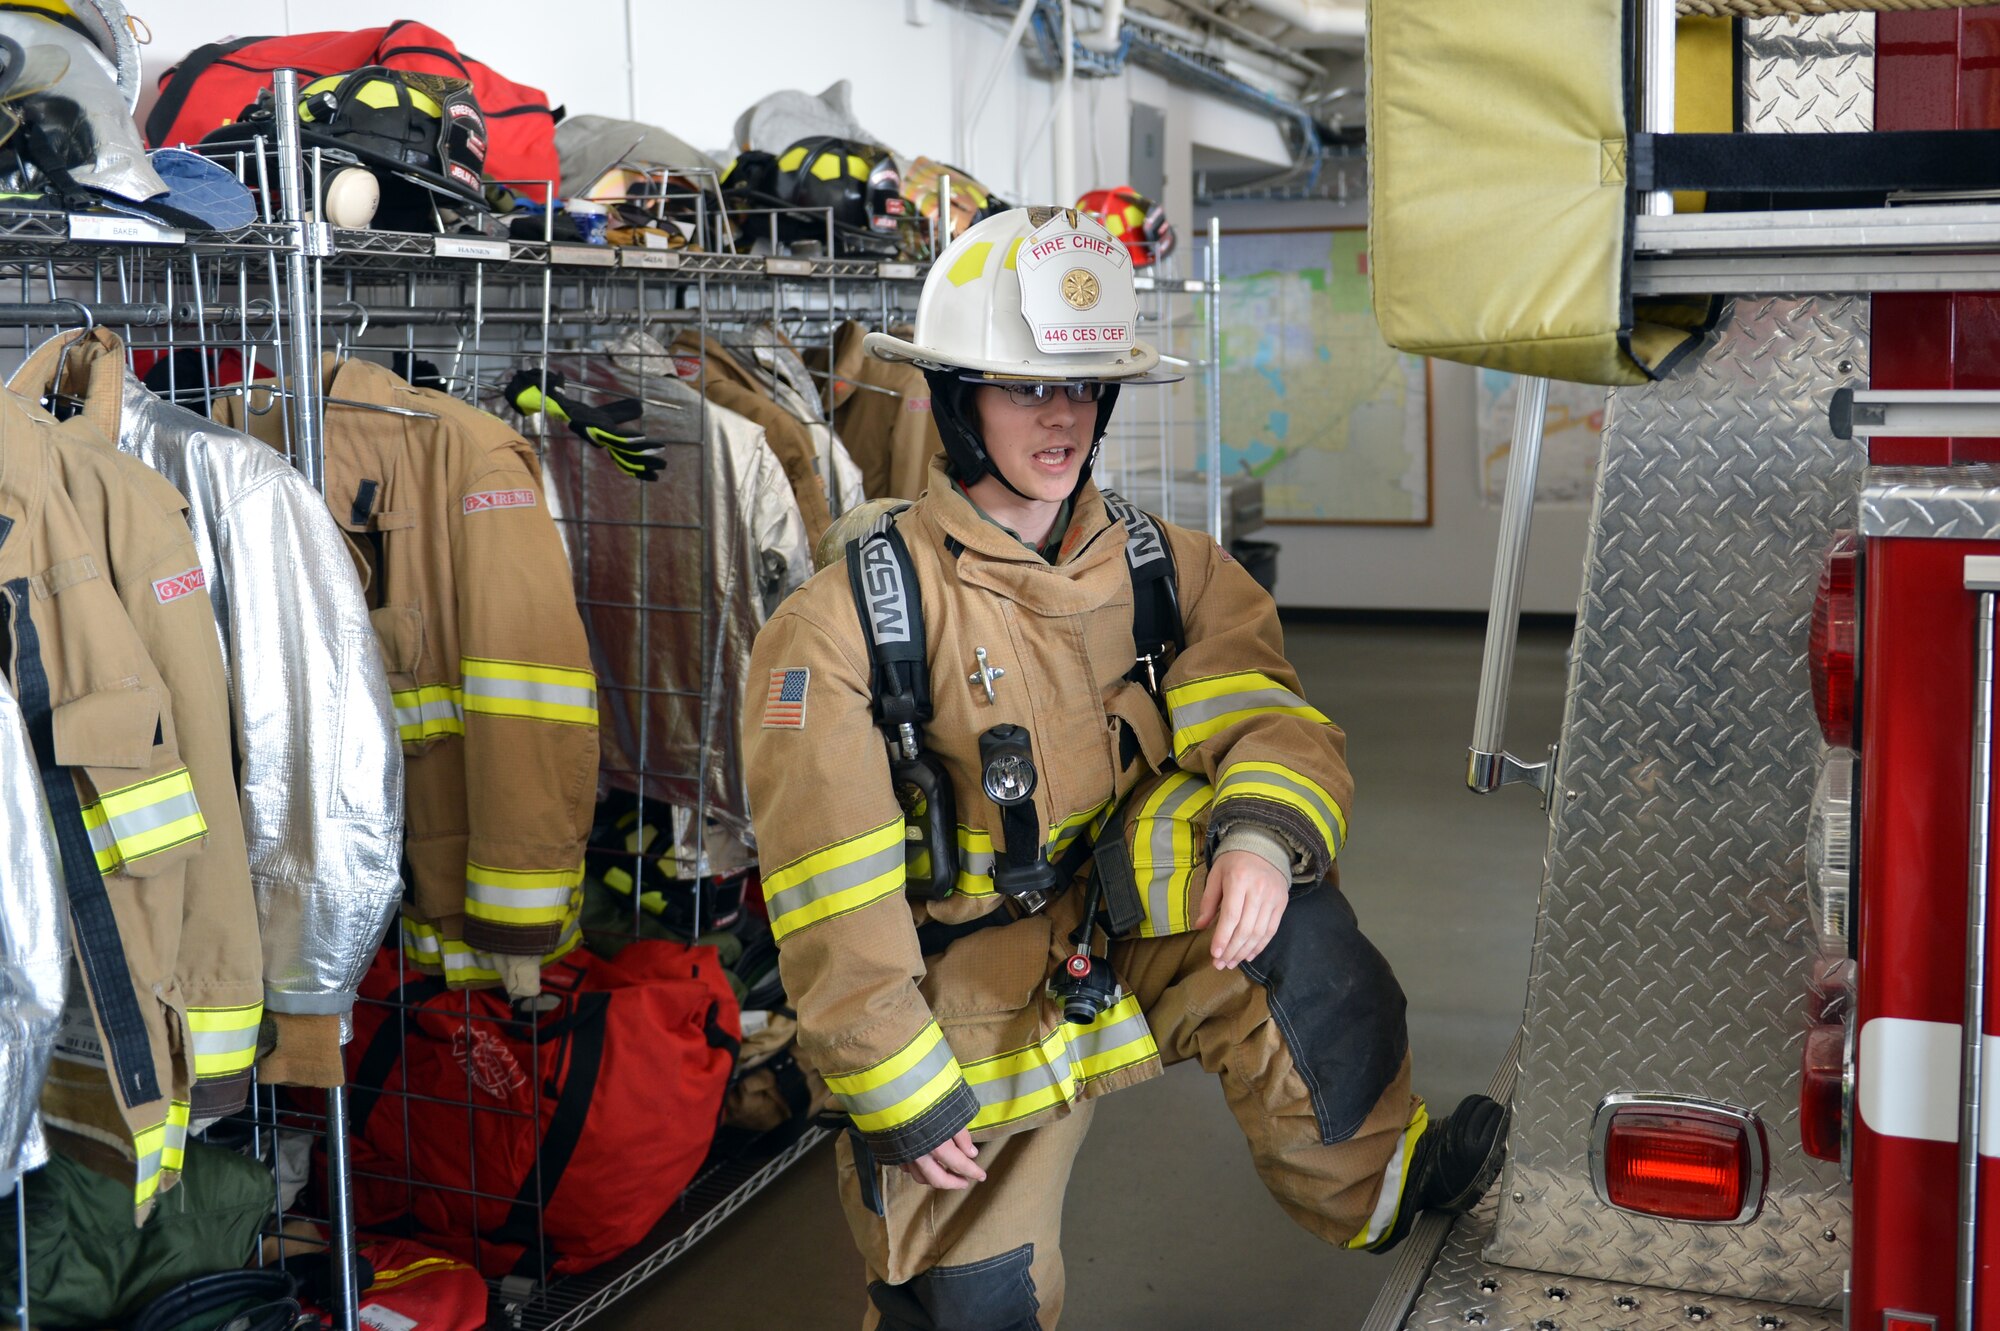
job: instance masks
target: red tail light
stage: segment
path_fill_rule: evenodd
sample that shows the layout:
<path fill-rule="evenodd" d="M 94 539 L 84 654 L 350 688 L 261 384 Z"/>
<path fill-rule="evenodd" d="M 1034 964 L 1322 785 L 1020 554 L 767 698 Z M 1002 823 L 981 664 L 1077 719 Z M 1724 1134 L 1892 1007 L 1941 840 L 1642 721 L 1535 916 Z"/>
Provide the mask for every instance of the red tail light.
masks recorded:
<path fill-rule="evenodd" d="M 1841 532 L 1827 552 L 1812 613 L 1808 658 L 1815 709 L 1826 743 L 1838 747 L 1853 747 L 1856 648 L 1858 621 L 1856 578 L 1859 559 L 1859 543 L 1853 532 Z"/>
<path fill-rule="evenodd" d="M 1761 1210 L 1767 1170 L 1763 1127 L 1754 1114 L 1729 1106 L 1674 1096 L 1612 1095 L 1599 1106 L 1593 1126 L 1593 1181 L 1602 1200 L 1617 1208 L 1666 1219 L 1709 1224 L 1745 1224 Z"/>
<path fill-rule="evenodd" d="M 1846 1079 L 1845 1062 L 1846 1028 L 1841 1025 L 1814 1025 L 1808 1029 L 1803 1055 L 1800 1097 L 1801 1144 L 1807 1156 L 1839 1164 L 1843 1158 L 1843 1131 Z"/>

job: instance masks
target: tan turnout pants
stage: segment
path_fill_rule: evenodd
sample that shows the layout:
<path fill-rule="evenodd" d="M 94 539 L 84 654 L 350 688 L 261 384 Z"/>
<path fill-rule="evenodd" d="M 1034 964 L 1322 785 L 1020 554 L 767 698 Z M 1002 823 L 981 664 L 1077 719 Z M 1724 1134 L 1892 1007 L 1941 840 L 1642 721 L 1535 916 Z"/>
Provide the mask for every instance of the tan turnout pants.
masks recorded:
<path fill-rule="evenodd" d="M 893 1168 L 873 1169 L 884 1216 L 866 1205 L 848 1134 L 837 1145 L 840 1196 L 867 1270 L 871 1300 L 863 1325 L 866 1331 L 1045 1331 L 1057 1326 L 1066 1292 L 1060 1245 L 1061 1212 L 1073 1162 L 1087 1131 L 1093 1105 L 1086 1100 L 1055 1122 L 980 1144 L 977 1160 L 988 1178 L 962 1191 L 933 1190 Z M 1331 1244 L 1345 1245 L 1376 1217 L 1384 1182 L 1422 1103 L 1412 1094 L 1410 1056 L 1352 1137 L 1323 1145 L 1308 1088 L 1270 1006 L 1266 989 L 1239 969 L 1218 971 L 1209 957 L 1212 929 L 1162 938 L 1121 940 L 1111 947 L 1113 967 L 1127 989 L 1139 996 L 1165 1065 L 1194 1060 L 1219 1078 L 1265 1186 L 1292 1220 Z"/>

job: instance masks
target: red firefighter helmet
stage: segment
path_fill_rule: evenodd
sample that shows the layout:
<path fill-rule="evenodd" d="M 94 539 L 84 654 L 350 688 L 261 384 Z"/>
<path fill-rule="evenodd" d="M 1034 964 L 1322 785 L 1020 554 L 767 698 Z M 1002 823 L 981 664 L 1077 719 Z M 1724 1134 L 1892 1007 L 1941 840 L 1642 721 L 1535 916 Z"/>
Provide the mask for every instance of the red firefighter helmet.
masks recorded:
<path fill-rule="evenodd" d="M 1091 190 L 1077 200 L 1075 208 L 1093 214 L 1117 240 L 1125 245 L 1136 269 L 1147 267 L 1171 254 L 1176 242 L 1175 232 L 1166 218 L 1163 208 L 1129 186 Z"/>

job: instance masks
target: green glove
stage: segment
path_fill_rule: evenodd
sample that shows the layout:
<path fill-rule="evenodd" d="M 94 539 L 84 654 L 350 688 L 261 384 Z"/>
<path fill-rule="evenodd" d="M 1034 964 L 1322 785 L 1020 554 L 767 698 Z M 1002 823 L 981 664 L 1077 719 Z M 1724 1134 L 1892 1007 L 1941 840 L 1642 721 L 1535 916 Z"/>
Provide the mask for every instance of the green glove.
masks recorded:
<path fill-rule="evenodd" d="M 666 444 L 620 431 L 643 415 L 643 403 L 633 398 L 620 399 L 598 406 L 589 406 L 561 392 L 567 379 L 551 370 L 544 378 L 534 370 L 521 370 L 511 378 L 503 393 L 512 407 L 524 414 L 546 413 L 567 424 L 574 434 L 603 449 L 620 470 L 639 481 L 655 481 L 665 465 L 657 454 Z"/>

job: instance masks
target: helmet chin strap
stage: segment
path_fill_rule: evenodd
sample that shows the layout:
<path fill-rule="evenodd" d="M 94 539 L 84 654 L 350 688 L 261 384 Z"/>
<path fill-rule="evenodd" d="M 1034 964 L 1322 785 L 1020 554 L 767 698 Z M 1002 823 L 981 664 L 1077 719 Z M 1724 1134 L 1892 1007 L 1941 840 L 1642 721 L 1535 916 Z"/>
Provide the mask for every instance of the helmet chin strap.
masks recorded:
<path fill-rule="evenodd" d="M 1039 502 L 1016 487 L 993 460 L 978 429 L 971 396 L 975 385 L 961 378 L 958 369 L 922 369 L 931 390 L 931 411 L 938 425 L 951 475 L 962 485 L 969 487 L 991 474 L 1008 490 L 1025 501 Z M 1074 499 L 1089 480 L 1120 389 L 1116 383 L 1105 383 L 1097 403 L 1089 453 L 1067 500 Z"/>

